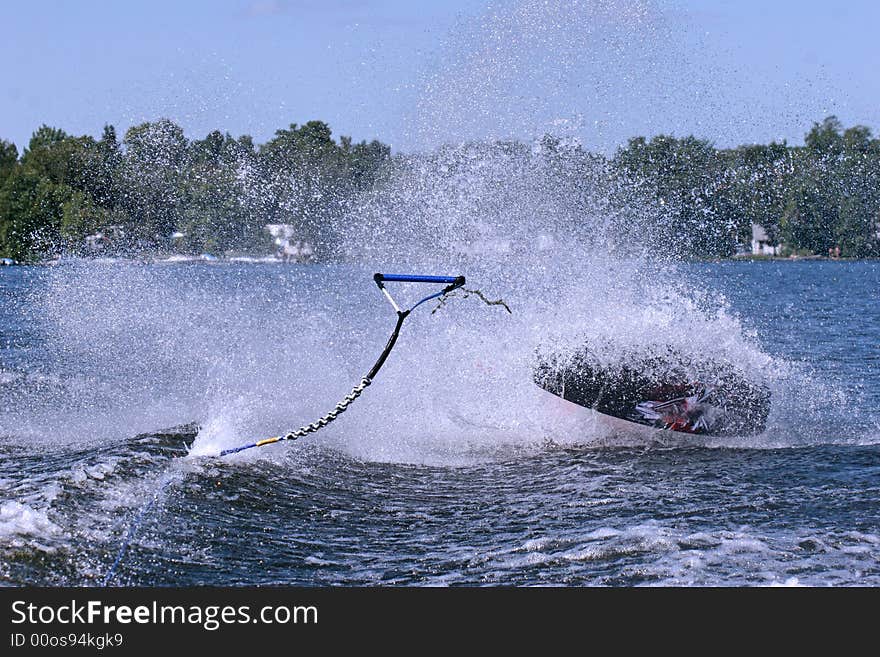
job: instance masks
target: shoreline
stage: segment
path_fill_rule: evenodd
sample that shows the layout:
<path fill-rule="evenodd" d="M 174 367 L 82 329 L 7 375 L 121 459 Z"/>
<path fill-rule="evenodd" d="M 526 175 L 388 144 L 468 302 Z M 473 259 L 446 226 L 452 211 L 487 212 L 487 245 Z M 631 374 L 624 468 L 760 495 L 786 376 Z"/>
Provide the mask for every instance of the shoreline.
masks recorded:
<path fill-rule="evenodd" d="M 845 257 L 841 256 L 837 257 L 833 257 L 818 255 L 799 255 L 781 256 L 759 255 L 746 254 L 744 255 L 736 255 L 726 258 L 721 258 L 717 261 L 815 261 L 873 261 L 880 260 L 880 258 L 867 258 Z"/>
<path fill-rule="evenodd" d="M 0 259 L 0 270 L 9 267 L 49 267 L 72 262 L 89 262 L 99 264 L 125 263 L 130 264 L 195 264 L 206 263 L 210 264 L 233 263 L 294 265 L 344 264 L 337 262 L 323 262 L 311 260 L 307 262 L 286 261 L 273 255 L 257 256 L 238 255 L 234 256 L 207 256 L 203 254 L 199 256 L 185 256 L 177 255 L 154 257 L 71 257 L 31 262 L 19 262 L 6 258 Z M 683 259 L 681 263 L 761 262 L 863 262 L 880 261 L 880 258 L 832 257 L 817 255 L 803 255 L 777 256 L 744 254 L 726 257 Z"/>

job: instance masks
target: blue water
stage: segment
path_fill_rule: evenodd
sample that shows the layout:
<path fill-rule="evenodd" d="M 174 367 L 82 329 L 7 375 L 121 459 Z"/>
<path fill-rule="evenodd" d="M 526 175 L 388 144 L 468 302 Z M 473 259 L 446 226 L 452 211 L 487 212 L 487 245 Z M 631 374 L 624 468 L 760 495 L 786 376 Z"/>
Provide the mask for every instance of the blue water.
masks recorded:
<path fill-rule="evenodd" d="M 229 584 L 806 585 L 880 585 L 880 264 L 875 262 L 763 261 L 688 264 L 675 268 L 696 297 L 706 290 L 709 317 L 723 308 L 719 334 L 764 356 L 775 405 L 763 435 L 698 447 L 615 447 L 593 436 L 564 436 L 517 397 L 527 384 L 507 381 L 543 325 L 535 313 L 513 330 L 502 325 L 523 315 L 523 300 L 498 280 L 482 280 L 487 289 L 512 299 L 513 319 L 466 299 L 414 318 L 375 384 L 325 433 L 229 461 L 187 453 L 229 446 L 298 427 L 330 409 L 372 364 L 394 321 L 365 272 L 352 268 L 282 266 L 268 263 L 154 264 L 110 263 L 0 269 L 0 577 L 3 584 L 100 585 L 116 556 L 127 530 L 154 493 L 160 499 L 144 517 L 112 583 L 146 585 Z M 668 326 L 690 330 L 684 317 L 673 320 Z M 571 321 L 561 314 L 544 324 Z"/>

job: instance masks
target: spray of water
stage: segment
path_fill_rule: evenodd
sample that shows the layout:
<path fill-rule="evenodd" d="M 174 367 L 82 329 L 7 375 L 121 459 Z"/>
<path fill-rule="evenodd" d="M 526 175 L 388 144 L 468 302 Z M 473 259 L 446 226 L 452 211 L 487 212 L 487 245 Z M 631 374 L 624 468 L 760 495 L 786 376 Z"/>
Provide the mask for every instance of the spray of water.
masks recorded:
<path fill-rule="evenodd" d="M 794 367 L 764 353 L 721 296 L 685 270 L 651 241 L 664 215 L 632 193 L 622 212 L 619 198 L 630 193 L 629 183 L 608 175 L 607 162 L 581 145 L 582 135 L 599 135 L 610 120 L 627 121 L 618 108 L 633 101 L 660 101 L 683 61 L 668 21 L 645 3 L 620 1 L 551 5 L 534 1 L 489 11 L 482 21 L 452 36 L 442 71 L 426 76 L 422 99 L 409 124 L 413 143 L 447 143 L 397 158 L 385 181 L 371 193 L 352 198 L 333 229 L 347 264 L 294 269 L 191 265 L 75 264 L 57 268 L 35 302 L 49 331 L 54 363 L 79 373 L 76 382 L 43 391 L 41 407 L 12 413 L 22 432 L 97 443 L 194 420 L 202 426 L 193 451 L 201 455 L 294 428 L 323 414 L 362 377 L 383 344 L 395 320 L 369 280 L 372 272 L 410 269 L 428 273 L 463 274 L 491 296 L 505 299 L 512 314 L 467 299 L 454 299 L 436 313 L 420 312 L 409 320 L 400 343 L 378 381 L 345 417 L 314 438 L 315 442 L 369 460 L 456 463 L 514 449 L 540 449 L 543 444 L 614 444 L 601 427 L 576 430 L 545 404 L 531 379 L 537 351 L 575 349 L 585 342 L 613 345 L 602 357 L 611 361 L 646 345 L 661 345 L 698 358 L 707 354 L 772 387 L 773 407 L 767 434 L 748 439 L 749 446 L 789 444 L 821 436 L 821 421 L 795 400 L 793 391 L 814 385 L 824 400 L 834 398 Z M 594 104 L 574 106 L 578 98 L 562 90 L 584 88 Z M 283 446 L 246 458 L 272 458 Z M 404 297 L 417 291 L 403 286 Z"/>

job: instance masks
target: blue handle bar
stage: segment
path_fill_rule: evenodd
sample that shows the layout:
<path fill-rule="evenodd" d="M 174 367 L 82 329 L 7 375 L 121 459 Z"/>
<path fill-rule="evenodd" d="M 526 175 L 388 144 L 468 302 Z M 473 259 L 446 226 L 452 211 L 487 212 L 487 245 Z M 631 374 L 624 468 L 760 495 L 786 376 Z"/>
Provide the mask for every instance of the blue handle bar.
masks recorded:
<path fill-rule="evenodd" d="M 407 282 L 424 283 L 447 284 L 452 284 L 460 286 L 465 284 L 465 276 L 441 276 L 419 275 L 397 274 L 386 274 L 376 273 L 373 280 L 381 287 L 382 282 Z"/>

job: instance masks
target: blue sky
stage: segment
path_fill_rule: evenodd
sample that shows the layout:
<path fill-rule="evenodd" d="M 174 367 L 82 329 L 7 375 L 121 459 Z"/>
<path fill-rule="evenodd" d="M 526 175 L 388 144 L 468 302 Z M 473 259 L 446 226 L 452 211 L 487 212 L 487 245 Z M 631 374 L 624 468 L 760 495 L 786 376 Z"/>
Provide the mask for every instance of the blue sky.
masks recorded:
<path fill-rule="evenodd" d="M 552 25 L 559 12 L 516 24 L 517 1 L 259 0 L 125 1 L 4 0 L 0 5 L 0 56 L 5 63 L 0 101 L 0 136 L 23 147 L 34 129 L 44 122 L 76 134 L 99 135 L 105 122 L 114 124 L 119 132 L 141 121 L 167 117 L 179 122 L 192 139 L 216 128 L 266 141 L 277 128 L 318 118 L 329 122 L 335 134 L 386 141 L 397 150 L 412 150 L 464 137 L 531 137 L 557 128 L 574 134 L 591 149 L 608 151 L 635 134 L 693 133 L 724 146 L 775 139 L 798 143 L 812 122 L 834 112 L 848 125 L 860 123 L 880 132 L 880 47 L 876 34 L 880 19 L 880 3 L 853 0 L 847 3 L 739 0 L 696 1 L 582 0 L 585 10 L 566 25 Z M 491 48 L 481 41 L 488 34 L 506 38 Z M 594 7 L 602 5 L 605 18 L 597 22 Z"/>

